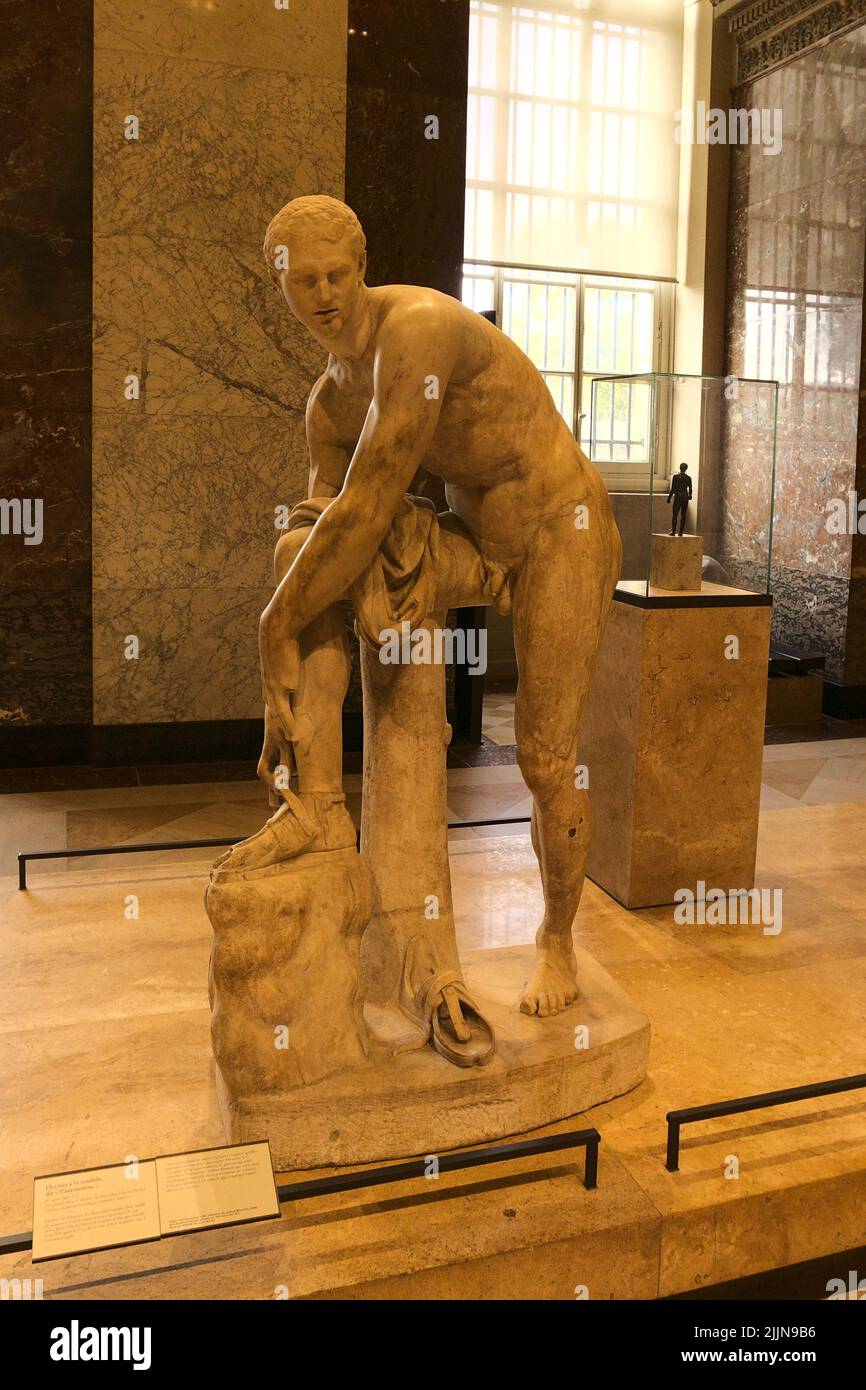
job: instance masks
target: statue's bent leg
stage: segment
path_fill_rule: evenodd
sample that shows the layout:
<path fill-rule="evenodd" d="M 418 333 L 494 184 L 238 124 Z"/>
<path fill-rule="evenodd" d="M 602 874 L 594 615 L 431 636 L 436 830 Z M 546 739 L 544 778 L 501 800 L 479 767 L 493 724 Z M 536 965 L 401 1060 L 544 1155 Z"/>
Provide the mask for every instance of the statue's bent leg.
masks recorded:
<path fill-rule="evenodd" d="M 597 649 L 620 564 L 621 546 L 613 520 L 599 508 L 593 511 L 587 529 L 577 529 L 570 514 L 541 525 L 513 582 L 514 635 L 519 675 L 515 714 L 518 765 L 533 798 L 532 840 L 541 871 L 545 905 L 544 918 L 536 936 L 539 960 L 519 1004 L 524 1012 L 545 1016 L 559 1012 L 577 997 L 576 963 L 572 941 L 572 926 L 581 895 L 590 836 L 589 794 L 576 775 L 578 732 Z"/>
<path fill-rule="evenodd" d="M 259 832 L 235 847 L 216 864 L 225 872 L 245 872 L 275 864 L 302 853 L 354 847 L 357 835 L 346 806 L 342 786 L 342 707 L 350 676 L 351 664 L 342 606 L 334 603 L 303 631 L 300 640 L 300 684 L 293 701 L 297 738 L 289 746 L 265 711 L 265 742 L 258 771 L 271 789 L 271 804 L 279 808 Z M 289 569 L 310 531 L 307 526 L 284 533 L 277 545 L 275 555 L 275 578 L 277 585 Z M 293 764 L 297 772 L 297 797 L 288 783 Z"/>

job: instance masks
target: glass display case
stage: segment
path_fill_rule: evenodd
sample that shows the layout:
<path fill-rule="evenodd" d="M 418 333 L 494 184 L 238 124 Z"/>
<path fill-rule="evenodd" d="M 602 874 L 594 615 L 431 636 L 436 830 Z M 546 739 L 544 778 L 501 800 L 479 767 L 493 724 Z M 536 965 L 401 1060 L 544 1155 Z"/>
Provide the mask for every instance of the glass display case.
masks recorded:
<path fill-rule="evenodd" d="M 770 590 L 779 383 L 767 380 L 649 372 L 636 374 L 599 376 L 593 379 L 588 437 L 590 457 L 607 481 L 624 547 L 620 589 L 647 595 L 676 592 L 707 597 L 735 592 L 765 594 Z"/>

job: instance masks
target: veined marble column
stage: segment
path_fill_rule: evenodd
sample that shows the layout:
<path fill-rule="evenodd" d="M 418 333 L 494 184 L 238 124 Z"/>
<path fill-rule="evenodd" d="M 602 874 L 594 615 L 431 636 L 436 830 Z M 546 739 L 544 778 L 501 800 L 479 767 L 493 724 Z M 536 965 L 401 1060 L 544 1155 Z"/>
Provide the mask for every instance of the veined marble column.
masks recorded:
<path fill-rule="evenodd" d="M 220 756 L 225 756 L 234 723 L 248 721 L 253 750 L 262 708 L 256 637 L 258 616 L 271 596 L 276 507 L 291 507 L 306 491 L 308 464 L 304 424 L 306 397 L 326 358 L 283 308 L 262 262 L 262 236 L 273 209 L 301 193 L 344 194 L 347 0 L 305 0 L 284 9 L 256 0 L 233 0 L 209 8 L 161 0 L 131 6 L 118 0 L 96 0 L 94 128 L 94 425 L 93 480 L 94 721 L 107 748 L 135 732 L 117 726 L 221 723 Z M 128 660 L 124 644 L 130 634 L 138 638 L 138 655 Z"/>

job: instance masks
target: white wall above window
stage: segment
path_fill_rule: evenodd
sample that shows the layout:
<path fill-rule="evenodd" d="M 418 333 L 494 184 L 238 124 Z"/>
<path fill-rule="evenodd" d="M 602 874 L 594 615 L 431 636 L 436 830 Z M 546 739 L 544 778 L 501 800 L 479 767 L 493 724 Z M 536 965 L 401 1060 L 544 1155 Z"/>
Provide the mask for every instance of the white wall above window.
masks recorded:
<path fill-rule="evenodd" d="M 628 276 L 675 277 L 680 146 L 674 140 L 675 114 L 681 104 L 683 0 L 540 0 L 527 4 L 511 0 L 471 0 L 467 170 L 466 256 L 470 259 L 537 266 L 564 266 Z"/>

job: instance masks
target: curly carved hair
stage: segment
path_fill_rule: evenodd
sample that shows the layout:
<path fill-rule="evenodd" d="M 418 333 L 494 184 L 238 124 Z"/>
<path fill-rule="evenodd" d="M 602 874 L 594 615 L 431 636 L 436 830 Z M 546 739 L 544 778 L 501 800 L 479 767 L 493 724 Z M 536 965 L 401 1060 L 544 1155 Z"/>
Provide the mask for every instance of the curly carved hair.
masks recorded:
<path fill-rule="evenodd" d="M 277 248 L 288 243 L 291 237 L 300 233 L 323 240 L 337 242 L 349 233 L 354 240 L 359 256 L 366 248 L 366 238 L 357 216 L 346 204 L 337 199 L 324 195 L 312 195 L 295 198 L 288 203 L 270 220 L 265 234 L 263 250 L 270 277 L 277 284 L 278 278 L 274 265 Z"/>

